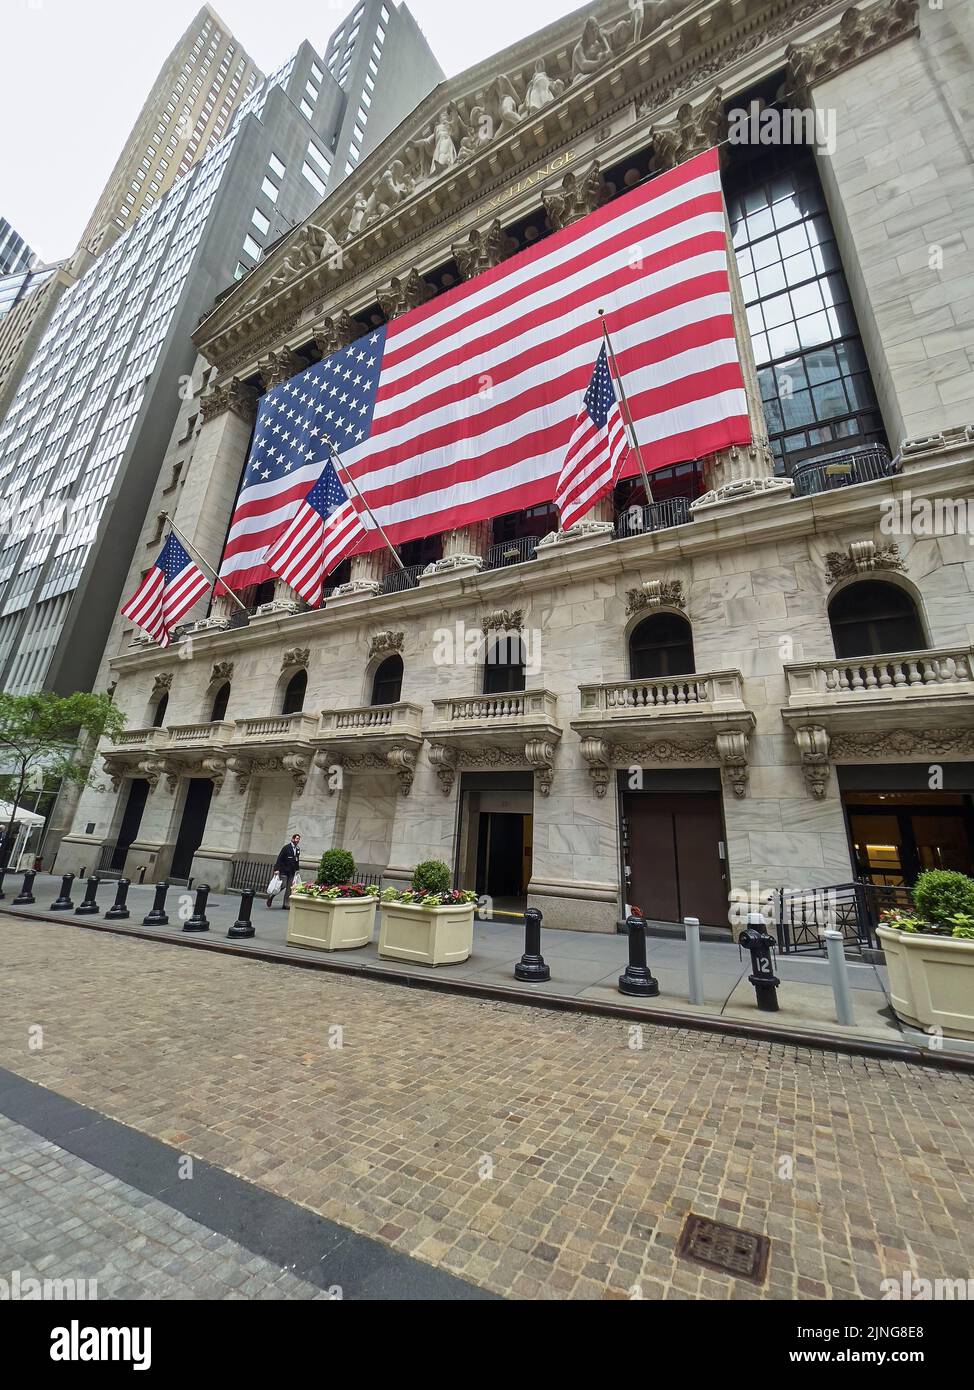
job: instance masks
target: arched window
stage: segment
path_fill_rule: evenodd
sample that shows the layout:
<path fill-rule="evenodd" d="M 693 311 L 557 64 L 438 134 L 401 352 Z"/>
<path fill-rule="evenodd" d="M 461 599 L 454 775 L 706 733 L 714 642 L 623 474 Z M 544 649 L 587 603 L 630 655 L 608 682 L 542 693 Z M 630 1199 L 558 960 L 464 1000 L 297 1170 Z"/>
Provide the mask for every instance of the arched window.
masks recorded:
<path fill-rule="evenodd" d="M 630 635 L 629 646 L 631 679 L 652 679 L 691 674 L 695 669 L 691 626 L 687 619 L 678 614 L 665 612 L 648 617 L 638 624 Z"/>
<path fill-rule="evenodd" d="M 168 692 L 164 692 L 157 703 L 152 720 L 152 726 L 157 728 L 162 727 L 168 706 L 169 698 Z"/>
<path fill-rule="evenodd" d="M 215 693 L 210 715 L 211 722 L 225 719 L 231 689 L 230 682 L 224 682 Z"/>
<path fill-rule="evenodd" d="M 525 687 L 525 658 L 523 644 L 519 635 L 509 634 L 499 638 L 488 648 L 484 669 L 484 694 L 524 691 Z"/>
<path fill-rule="evenodd" d="M 404 669 L 402 658 L 395 654 L 384 659 L 376 670 L 373 678 L 371 700 L 373 706 L 399 703 Z"/>
<path fill-rule="evenodd" d="M 927 645 L 915 603 L 911 595 L 899 585 L 879 580 L 864 580 L 850 584 L 836 594 L 829 605 L 829 616 L 836 656 L 846 658 L 925 649 Z"/>
<path fill-rule="evenodd" d="M 302 711 L 307 688 L 307 670 L 299 670 L 289 681 L 284 692 L 282 707 L 282 714 L 287 715 Z"/>

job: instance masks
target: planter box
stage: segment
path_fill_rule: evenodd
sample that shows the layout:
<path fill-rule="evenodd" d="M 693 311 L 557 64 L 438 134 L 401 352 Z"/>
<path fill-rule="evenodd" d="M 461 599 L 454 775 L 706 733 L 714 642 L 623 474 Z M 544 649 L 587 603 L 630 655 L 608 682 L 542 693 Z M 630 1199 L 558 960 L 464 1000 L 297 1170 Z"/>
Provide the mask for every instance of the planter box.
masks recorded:
<path fill-rule="evenodd" d="M 377 896 L 362 898 L 326 900 L 305 898 L 292 893 L 289 902 L 287 944 L 325 950 L 351 949 L 368 944 L 372 939 Z"/>
<path fill-rule="evenodd" d="M 891 1002 L 897 1017 L 922 1030 L 939 1029 L 946 1036 L 974 1040 L 974 940 L 932 936 L 921 933 L 906 933 L 882 927 L 877 932 L 885 953 L 889 976 Z"/>
<path fill-rule="evenodd" d="M 429 907 L 407 904 L 382 903 L 378 953 L 380 957 L 433 965 L 463 962 L 471 955 L 473 941 L 473 921 L 476 904 Z"/>

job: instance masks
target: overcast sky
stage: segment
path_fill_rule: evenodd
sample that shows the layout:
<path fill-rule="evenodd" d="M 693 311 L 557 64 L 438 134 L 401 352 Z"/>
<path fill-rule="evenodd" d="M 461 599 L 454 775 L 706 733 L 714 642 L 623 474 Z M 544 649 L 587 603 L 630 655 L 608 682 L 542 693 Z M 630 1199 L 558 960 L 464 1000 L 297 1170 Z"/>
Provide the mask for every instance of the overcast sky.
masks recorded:
<path fill-rule="evenodd" d="M 202 0 L 31 0 L 0 0 L 0 24 L 6 56 L 0 90 L 0 212 L 44 259 L 58 259 L 72 251 L 165 57 L 200 8 Z M 409 0 L 408 5 L 449 77 L 578 7 L 582 0 Z M 263 71 L 271 72 L 306 38 L 318 49 L 359 0 L 215 0 L 214 7 Z"/>

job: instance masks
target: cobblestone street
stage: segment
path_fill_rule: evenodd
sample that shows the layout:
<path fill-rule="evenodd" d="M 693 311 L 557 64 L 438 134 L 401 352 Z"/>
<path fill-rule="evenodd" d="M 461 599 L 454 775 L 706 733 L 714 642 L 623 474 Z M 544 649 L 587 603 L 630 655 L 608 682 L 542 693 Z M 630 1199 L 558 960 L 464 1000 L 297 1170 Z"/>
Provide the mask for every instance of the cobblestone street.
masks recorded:
<path fill-rule="evenodd" d="M 356 1231 L 502 1296 L 528 1298 L 878 1298 L 883 1277 L 967 1278 L 974 1239 L 974 1082 L 965 1074 L 648 1025 L 634 1035 L 627 1023 L 439 994 L 2 917 L 0 955 L 4 988 L 0 1066 Z M 763 1287 L 676 1258 L 675 1243 L 690 1210 L 771 1237 L 770 1265 Z M 27 1270 L 32 1252 L 18 1249 L 16 1263 Z"/>

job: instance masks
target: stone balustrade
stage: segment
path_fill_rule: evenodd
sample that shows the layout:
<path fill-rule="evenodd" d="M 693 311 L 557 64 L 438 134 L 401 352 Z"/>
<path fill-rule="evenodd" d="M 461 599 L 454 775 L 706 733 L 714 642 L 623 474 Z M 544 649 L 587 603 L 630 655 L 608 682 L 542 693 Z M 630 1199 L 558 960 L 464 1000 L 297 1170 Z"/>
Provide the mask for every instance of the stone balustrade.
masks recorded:
<path fill-rule="evenodd" d="M 467 724 L 498 724 L 545 718 L 554 720 L 558 697 L 545 690 L 536 691 L 507 692 L 433 701 L 435 723 L 456 726 Z"/>
<path fill-rule="evenodd" d="M 236 722 L 235 742 L 271 741 L 282 742 L 306 740 L 316 727 L 316 721 L 313 715 L 298 712 L 293 714 L 263 716 L 241 719 Z"/>
<path fill-rule="evenodd" d="M 602 683 L 580 687 L 581 714 L 615 713 L 625 718 L 635 712 L 652 713 L 656 710 L 668 715 L 682 707 L 743 708 L 742 678 L 739 671 L 723 671 L 661 678 Z"/>
<path fill-rule="evenodd" d="M 367 736 L 376 733 L 388 732 L 397 729 L 419 733 L 422 707 L 406 702 L 399 702 L 394 704 L 354 707 L 322 712 L 318 731 L 319 737 L 326 737 L 331 734 L 346 736 L 360 734 Z"/>
<path fill-rule="evenodd" d="M 789 706 L 821 702 L 829 703 L 883 696 L 925 697 L 946 686 L 953 694 L 974 683 L 974 647 L 958 647 L 850 658 L 825 662 L 790 665 L 785 668 L 788 682 Z"/>
<path fill-rule="evenodd" d="M 166 743 L 168 739 L 168 731 L 161 727 L 128 729 L 121 732 L 114 741 L 115 747 L 119 752 L 127 750 L 139 750 L 156 747 Z"/>
<path fill-rule="evenodd" d="M 193 724 L 168 726 L 164 732 L 168 735 L 168 742 L 173 749 L 191 746 L 206 746 L 225 743 L 233 736 L 235 727 L 234 721 L 220 720 Z"/>

